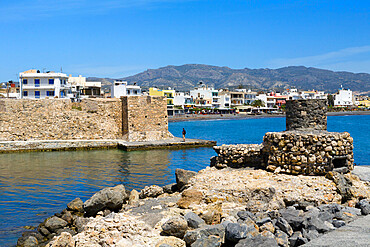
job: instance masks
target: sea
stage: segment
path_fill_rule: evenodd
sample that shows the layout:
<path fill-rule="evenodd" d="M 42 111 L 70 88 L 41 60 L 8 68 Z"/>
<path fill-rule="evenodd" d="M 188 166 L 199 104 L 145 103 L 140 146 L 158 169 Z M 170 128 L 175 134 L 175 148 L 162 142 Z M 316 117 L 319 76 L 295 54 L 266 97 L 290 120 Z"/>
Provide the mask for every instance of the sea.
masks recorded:
<path fill-rule="evenodd" d="M 175 168 L 197 171 L 209 166 L 210 158 L 216 154 L 212 148 L 191 148 L 180 150 L 158 150 L 126 152 L 119 150 L 65 151 L 0 154 L 0 246 L 15 246 L 18 238 L 26 231 L 25 226 L 36 227 L 48 217 L 63 210 L 67 203 L 78 197 L 85 201 L 95 193 L 104 187 L 122 184 L 128 189 L 140 190 L 146 186 L 155 184 L 161 186 L 175 182 Z M 180 138 L 183 128 L 187 130 L 186 138 L 214 140 L 219 144 L 244 144 L 261 143 L 265 133 L 271 131 L 285 131 L 285 117 L 266 117 L 264 118 L 252 118 L 233 120 L 211 120 L 176 122 L 169 123 L 169 131 Z M 348 116 L 328 116 L 328 131 L 349 132 L 354 139 L 354 157 L 356 165 L 370 165 L 369 159 L 370 155 L 370 115 L 352 115 Z"/>

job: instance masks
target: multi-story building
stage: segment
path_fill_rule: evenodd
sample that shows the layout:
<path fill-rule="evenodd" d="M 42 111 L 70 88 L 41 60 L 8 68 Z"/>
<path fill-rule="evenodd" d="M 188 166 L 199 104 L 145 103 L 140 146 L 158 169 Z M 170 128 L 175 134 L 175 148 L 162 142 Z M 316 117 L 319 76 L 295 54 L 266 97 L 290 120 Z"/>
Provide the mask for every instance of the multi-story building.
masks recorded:
<path fill-rule="evenodd" d="M 68 81 L 71 86 L 71 90 L 74 98 L 81 98 L 96 97 L 100 97 L 101 95 L 101 82 L 92 82 L 86 81 L 86 77 L 82 77 L 80 74 L 78 77 L 72 77 L 71 74 L 68 78 Z"/>
<path fill-rule="evenodd" d="M 149 95 L 152 96 L 165 96 L 167 99 L 167 111 L 169 116 L 176 115 L 176 113 L 181 113 L 181 111 L 175 111 L 174 104 L 175 90 L 174 90 L 170 88 L 162 90 L 163 89 L 153 88 L 149 88 Z"/>
<path fill-rule="evenodd" d="M 71 87 L 68 81 L 68 77 L 66 74 L 53 72 L 40 73 L 40 71 L 32 69 L 19 74 L 20 94 L 20 98 L 39 99 L 48 97 L 52 97 L 65 98 Z"/>
<path fill-rule="evenodd" d="M 335 95 L 334 93 L 334 106 L 352 106 L 353 104 L 353 95 L 351 90 L 349 89 L 345 89 L 341 88 Z"/>
<path fill-rule="evenodd" d="M 119 98 L 122 96 L 138 96 L 142 95 L 140 86 L 136 85 L 136 83 L 133 84 L 135 85 L 129 85 L 128 86 L 127 81 L 118 80 L 115 80 L 112 85 L 111 92 L 111 97 L 114 98 Z"/>
<path fill-rule="evenodd" d="M 213 87 L 209 87 L 201 82 L 200 81 L 199 85 L 192 90 L 190 92 L 190 96 L 194 99 L 196 107 L 207 108 L 214 108 L 212 109 L 219 108 L 221 105 L 219 91 L 214 89 Z"/>
<path fill-rule="evenodd" d="M 190 94 L 182 92 L 176 92 L 174 98 L 173 103 L 174 101 L 174 107 L 179 109 L 183 109 L 186 112 L 190 111 L 188 110 L 195 107 L 195 103 L 193 99 L 190 95 Z"/>

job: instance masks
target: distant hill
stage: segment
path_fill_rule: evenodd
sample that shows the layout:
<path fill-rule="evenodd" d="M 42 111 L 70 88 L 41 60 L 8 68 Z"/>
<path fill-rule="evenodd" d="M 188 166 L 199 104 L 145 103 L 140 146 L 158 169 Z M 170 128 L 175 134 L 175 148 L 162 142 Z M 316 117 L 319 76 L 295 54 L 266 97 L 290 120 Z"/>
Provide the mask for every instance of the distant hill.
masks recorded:
<path fill-rule="evenodd" d="M 308 90 L 314 89 L 329 92 L 335 92 L 342 84 L 344 88 L 349 88 L 353 91 L 370 93 L 370 74 L 364 73 L 338 72 L 310 67 L 298 66 L 291 66 L 278 69 L 233 69 L 226 67 L 222 67 L 198 64 L 187 64 L 179 66 L 168 66 L 156 69 L 150 69 L 138 74 L 120 79 L 130 82 L 136 82 L 144 88 L 153 87 L 165 88 L 170 87 L 180 91 L 187 91 L 191 89 L 201 81 L 216 88 L 235 88 L 241 85 L 245 88 L 249 88 L 259 90 L 278 90 L 295 87 L 299 89 Z M 97 80 L 101 80 L 104 84 L 111 83 L 112 79 L 108 78 L 94 78 Z"/>

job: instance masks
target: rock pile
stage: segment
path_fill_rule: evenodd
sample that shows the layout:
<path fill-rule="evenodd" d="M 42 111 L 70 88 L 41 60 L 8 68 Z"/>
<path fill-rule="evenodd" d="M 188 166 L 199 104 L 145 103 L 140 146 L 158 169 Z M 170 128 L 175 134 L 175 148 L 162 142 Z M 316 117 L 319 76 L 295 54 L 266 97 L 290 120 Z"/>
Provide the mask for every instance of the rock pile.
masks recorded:
<path fill-rule="evenodd" d="M 38 232 L 26 232 L 18 241 L 18 246 L 45 246 L 52 247 L 63 246 L 67 247 L 88 246 L 146 246 L 161 247 L 240 246 L 299 246 L 330 231 L 341 227 L 363 215 L 370 214 L 370 190 L 369 183 L 364 183 L 351 174 L 344 175 L 333 173 L 330 178 L 298 175 L 274 174 L 264 170 L 207 168 L 197 173 L 183 170 L 176 170 L 176 184 L 160 187 L 155 185 L 146 187 L 139 192 L 135 190 L 129 192 L 121 185 L 99 191 L 84 203 L 80 199 L 76 199 L 67 205 L 65 210 L 45 220 L 38 228 Z M 344 186 L 343 191 L 350 191 L 351 197 L 344 205 L 340 204 L 342 199 L 338 185 Z"/>

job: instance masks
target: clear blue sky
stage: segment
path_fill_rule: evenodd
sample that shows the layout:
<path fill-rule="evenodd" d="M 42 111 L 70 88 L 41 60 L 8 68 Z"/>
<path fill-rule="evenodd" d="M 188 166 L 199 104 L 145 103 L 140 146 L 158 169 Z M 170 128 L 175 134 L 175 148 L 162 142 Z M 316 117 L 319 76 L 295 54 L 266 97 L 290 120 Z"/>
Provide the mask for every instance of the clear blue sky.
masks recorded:
<path fill-rule="evenodd" d="M 190 63 L 208 64 L 236 68 L 277 68 L 290 65 L 301 65 L 338 70 L 370 73 L 370 1 L 310 0 L 302 1 L 194 0 L 103 0 L 59 0 L 0 0 L 0 81 L 15 80 L 19 72 L 32 68 L 59 71 L 61 67 L 66 74 L 119 78 L 141 72 L 149 68 L 156 68 L 168 65 L 180 65 Z"/>

